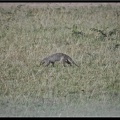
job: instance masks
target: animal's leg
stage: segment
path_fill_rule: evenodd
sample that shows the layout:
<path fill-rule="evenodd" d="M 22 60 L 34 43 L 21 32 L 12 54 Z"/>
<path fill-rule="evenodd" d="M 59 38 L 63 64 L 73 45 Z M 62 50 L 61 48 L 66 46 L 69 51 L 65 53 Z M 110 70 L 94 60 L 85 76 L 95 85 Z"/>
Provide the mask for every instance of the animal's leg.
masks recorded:
<path fill-rule="evenodd" d="M 64 67 L 66 67 L 64 58 L 62 61 Z"/>
<path fill-rule="evenodd" d="M 51 62 L 53 67 L 54 67 L 54 62 Z"/>
<path fill-rule="evenodd" d="M 66 63 L 70 65 L 71 66 L 72 66 L 71 62 L 67 60 L 66 59 Z"/>

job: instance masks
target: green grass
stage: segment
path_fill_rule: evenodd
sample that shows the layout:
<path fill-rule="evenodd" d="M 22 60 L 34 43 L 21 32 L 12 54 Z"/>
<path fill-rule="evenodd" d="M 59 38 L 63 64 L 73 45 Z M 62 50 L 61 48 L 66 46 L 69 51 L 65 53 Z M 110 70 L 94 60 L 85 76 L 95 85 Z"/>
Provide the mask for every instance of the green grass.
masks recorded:
<path fill-rule="evenodd" d="M 0 92 L 1 107 L 5 99 L 12 99 L 17 105 L 19 100 L 23 100 L 21 104 L 29 100 L 34 99 L 42 99 L 44 103 L 45 98 L 52 101 L 50 102 L 56 101 L 62 103 L 66 105 L 75 103 L 78 104 L 77 106 L 83 105 L 92 101 L 97 101 L 111 104 L 118 107 L 120 100 L 120 32 L 120 18 L 119 14 L 120 8 L 119 6 L 109 6 L 111 5 L 101 6 L 96 7 L 41 7 L 33 8 L 22 6 L 7 8 L 0 8 L 0 24 L 1 28 L 0 33 Z M 70 66 L 64 67 L 60 64 L 55 64 L 55 67 L 49 66 L 48 67 L 40 66 L 40 60 L 48 55 L 58 52 L 62 52 L 67 54 L 72 57 L 75 62 L 80 66 L 79 68 L 75 66 L 71 67 Z M 63 113 L 51 113 L 48 108 L 48 116 L 58 116 Z M 73 114 L 73 116 L 79 116 L 75 112 L 70 112 L 65 116 Z M 41 112 L 41 117 L 47 115 Z M 92 114 L 83 114 L 83 116 L 90 115 Z M 59 105 L 58 109 L 62 110 Z M 12 106 L 10 102 L 9 108 Z M 27 103 L 31 105 L 31 102 Z M 24 112 L 23 116 L 26 116 Z M 100 114 L 94 114 L 95 116 Z M 37 112 L 35 115 L 37 116 Z"/>

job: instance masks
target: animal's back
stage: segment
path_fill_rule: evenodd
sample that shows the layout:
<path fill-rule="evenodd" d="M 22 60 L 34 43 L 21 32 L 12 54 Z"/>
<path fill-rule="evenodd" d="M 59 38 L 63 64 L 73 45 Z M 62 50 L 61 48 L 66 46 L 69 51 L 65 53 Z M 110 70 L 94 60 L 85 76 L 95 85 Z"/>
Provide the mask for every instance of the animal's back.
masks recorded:
<path fill-rule="evenodd" d="M 62 57 L 66 54 L 60 53 L 54 53 L 56 54 L 52 54 L 51 56 L 48 56 L 48 59 L 52 61 L 60 61 L 61 57 Z"/>

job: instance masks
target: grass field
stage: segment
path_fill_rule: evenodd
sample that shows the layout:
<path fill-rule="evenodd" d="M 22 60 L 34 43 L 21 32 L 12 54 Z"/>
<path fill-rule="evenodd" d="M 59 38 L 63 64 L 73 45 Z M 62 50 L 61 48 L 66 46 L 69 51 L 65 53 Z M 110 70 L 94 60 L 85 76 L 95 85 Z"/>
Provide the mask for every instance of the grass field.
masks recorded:
<path fill-rule="evenodd" d="M 95 7 L 94 6 L 88 7 L 66 7 L 48 6 L 32 8 L 32 7 L 19 5 L 6 8 L 0 7 L 0 60 L 0 116 L 120 116 L 120 7 L 108 5 L 104 6 L 102 5 Z M 56 63 L 55 67 L 49 66 L 48 67 L 40 66 L 40 62 L 44 57 L 57 52 L 62 52 L 67 54 L 73 58 L 73 60 L 81 67 L 71 66 L 63 67 L 62 64 Z"/>

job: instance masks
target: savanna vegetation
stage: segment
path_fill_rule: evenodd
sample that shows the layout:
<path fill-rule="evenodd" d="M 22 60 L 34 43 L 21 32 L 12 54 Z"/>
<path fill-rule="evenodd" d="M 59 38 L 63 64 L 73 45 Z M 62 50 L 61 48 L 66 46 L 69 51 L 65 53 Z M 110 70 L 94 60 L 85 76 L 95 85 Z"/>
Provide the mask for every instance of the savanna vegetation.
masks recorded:
<path fill-rule="evenodd" d="M 7 8 L 0 7 L 0 27 L 1 25 L 0 34 L 0 108 L 1 106 L 0 116 L 119 116 L 120 114 L 120 43 L 120 7 L 118 6 L 107 5 L 105 6 L 101 5 L 96 7 L 93 6 L 89 7 L 62 7 L 58 6 L 52 7 L 47 6 L 45 7 L 32 7 L 19 5 L 15 8 L 14 6 Z M 45 57 L 56 52 L 61 52 L 67 54 L 73 58 L 73 60 L 81 67 L 71 66 L 63 67 L 61 63 L 56 63 L 55 67 L 49 66 L 48 67 L 40 66 L 40 60 Z"/>

